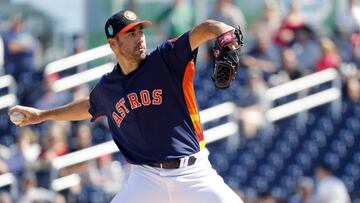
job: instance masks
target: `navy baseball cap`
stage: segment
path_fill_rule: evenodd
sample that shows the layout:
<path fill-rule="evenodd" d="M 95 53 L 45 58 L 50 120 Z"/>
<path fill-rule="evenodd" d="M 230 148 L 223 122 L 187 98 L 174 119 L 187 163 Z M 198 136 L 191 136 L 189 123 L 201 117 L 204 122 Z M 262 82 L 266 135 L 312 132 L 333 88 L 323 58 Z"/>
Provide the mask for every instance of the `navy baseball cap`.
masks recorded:
<path fill-rule="evenodd" d="M 112 15 L 106 22 L 105 27 L 105 31 L 107 38 L 112 38 L 118 33 L 126 33 L 127 31 L 140 24 L 142 24 L 144 28 L 147 27 L 151 26 L 153 24 L 149 21 L 145 20 L 140 20 L 135 13 L 129 10 L 122 10 Z"/>

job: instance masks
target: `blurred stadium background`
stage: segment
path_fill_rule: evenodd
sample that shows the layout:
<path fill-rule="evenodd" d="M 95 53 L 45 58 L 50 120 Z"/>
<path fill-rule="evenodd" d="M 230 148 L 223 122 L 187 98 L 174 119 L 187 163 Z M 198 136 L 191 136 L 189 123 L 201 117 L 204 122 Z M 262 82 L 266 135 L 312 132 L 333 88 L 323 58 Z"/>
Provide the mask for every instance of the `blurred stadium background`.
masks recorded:
<path fill-rule="evenodd" d="M 7 109 L 16 104 L 47 108 L 58 106 L 87 95 L 99 77 L 112 68 L 114 62 L 103 32 L 104 21 L 112 12 L 125 8 L 133 10 L 143 19 L 148 18 L 156 24 L 146 31 L 148 47 L 152 49 L 163 40 L 177 36 L 208 17 L 217 19 L 232 25 L 241 24 L 245 34 L 245 48 L 238 77 L 229 89 L 221 91 L 214 88 L 211 79 L 212 70 L 211 45 L 201 47 L 197 63 L 195 87 L 211 161 L 213 166 L 224 179 L 246 202 L 317 202 L 319 181 L 315 174 L 315 167 L 320 163 L 324 164 L 344 183 L 353 203 L 360 203 L 360 0 L 296 0 L 256 0 L 248 1 L 232 0 L 75 0 L 0 0 L 0 202 L 89 202 L 93 203 L 108 202 L 120 188 L 127 175 L 128 165 L 111 140 L 105 119 L 95 123 L 83 122 L 49 122 L 20 129 L 9 122 Z M 11 47 L 10 39 L 15 40 L 22 46 Z M 314 201 L 299 200 L 308 197 Z"/>

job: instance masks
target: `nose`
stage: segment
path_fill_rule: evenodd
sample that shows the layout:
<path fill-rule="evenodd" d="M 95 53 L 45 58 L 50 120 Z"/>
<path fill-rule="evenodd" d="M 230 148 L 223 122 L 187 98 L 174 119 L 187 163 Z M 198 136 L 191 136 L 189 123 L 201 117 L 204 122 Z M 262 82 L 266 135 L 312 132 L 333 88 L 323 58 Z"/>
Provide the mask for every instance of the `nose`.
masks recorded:
<path fill-rule="evenodd" d="M 145 42 L 145 38 L 143 34 L 140 34 L 138 39 L 137 40 L 137 44 L 139 45 L 144 43 Z"/>
<path fill-rule="evenodd" d="M 140 40 L 144 41 L 145 36 L 143 32 L 139 32 L 138 35 L 140 39 Z"/>

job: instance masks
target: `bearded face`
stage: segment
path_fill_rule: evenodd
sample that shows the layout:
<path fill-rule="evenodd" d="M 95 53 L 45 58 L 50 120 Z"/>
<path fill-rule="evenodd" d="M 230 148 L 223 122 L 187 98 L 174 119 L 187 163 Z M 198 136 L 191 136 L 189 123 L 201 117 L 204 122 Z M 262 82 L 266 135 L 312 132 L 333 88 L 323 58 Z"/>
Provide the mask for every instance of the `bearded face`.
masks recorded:
<path fill-rule="evenodd" d="M 125 33 L 120 33 L 115 36 L 113 41 L 114 42 L 110 43 L 114 52 L 118 52 L 128 60 L 133 60 L 139 62 L 140 62 L 146 58 L 147 52 L 146 41 L 142 25 L 138 25 L 140 26 L 137 26 Z"/>

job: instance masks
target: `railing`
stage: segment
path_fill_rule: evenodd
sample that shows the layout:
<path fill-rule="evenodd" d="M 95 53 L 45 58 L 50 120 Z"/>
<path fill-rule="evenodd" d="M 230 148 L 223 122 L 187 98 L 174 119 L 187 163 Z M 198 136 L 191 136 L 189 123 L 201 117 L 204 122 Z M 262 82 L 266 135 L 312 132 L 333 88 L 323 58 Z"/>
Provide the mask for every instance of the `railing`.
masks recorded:
<path fill-rule="evenodd" d="M 12 196 L 17 196 L 18 192 L 17 187 L 17 180 L 15 176 L 11 173 L 0 174 L 0 188 L 6 186 L 11 186 L 10 188 L 10 192 Z"/>
<path fill-rule="evenodd" d="M 45 67 L 45 75 L 49 75 L 63 71 L 88 62 L 93 60 L 107 56 L 112 54 L 112 52 L 109 46 L 107 45 L 102 45 L 102 46 L 85 51 L 78 54 L 73 55 L 50 63 Z"/>
<path fill-rule="evenodd" d="M 266 113 L 265 116 L 268 121 L 273 122 L 287 117 L 307 110 L 326 103 L 332 102 L 332 113 L 335 117 L 339 115 L 341 106 L 341 79 L 336 69 L 328 69 L 323 71 L 312 74 L 292 81 L 285 84 L 281 85 L 271 88 L 266 91 L 265 97 L 269 105 L 269 108 Z M 327 82 L 331 82 L 332 87 L 330 88 L 308 96 L 305 94 L 304 96 L 304 91 L 310 88 L 326 83 Z M 296 93 L 300 95 L 298 99 L 276 107 L 272 107 L 274 101 L 283 97 L 285 97 Z"/>
<path fill-rule="evenodd" d="M 113 69 L 114 65 L 113 63 L 106 63 L 106 64 L 98 66 L 88 70 L 66 77 L 60 79 L 55 81 L 51 87 L 54 92 L 58 92 L 66 90 L 89 82 L 97 79 L 103 75 L 104 74 L 111 71 Z"/>
<path fill-rule="evenodd" d="M 94 60 L 109 56 L 113 53 L 108 45 L 104 45 L 99 47 L 77 54 L 58 60 L 48 64 L 45 68 L 44 74 L 46 76 L 61 72 L 65 70 L 71 69 Z M 113 68 L 114 64 L 110 62 L 103 65 L 98 66 L 75 74 L 67 77 L 61 78 L 55 81 L 51 87 L 54 92 L 58 92 L 66 90 L 91 81 L 100 78 L 104 73 L 108 72 Z"/>
<path fill-rule="evenodd" d="M 6 94 L 0 96 L 0 110 L 6 108 L 16 105 L 18 101 L 17 98 L 16 93 L 17 89 L 15 80 L 14 79 L 11 75 L 0 76 L 0 89 L 7 88 Z"/>

